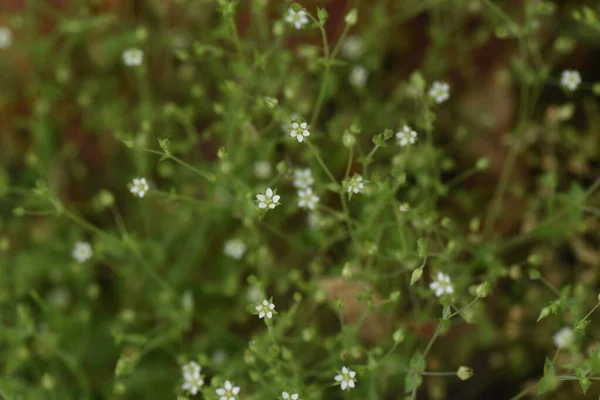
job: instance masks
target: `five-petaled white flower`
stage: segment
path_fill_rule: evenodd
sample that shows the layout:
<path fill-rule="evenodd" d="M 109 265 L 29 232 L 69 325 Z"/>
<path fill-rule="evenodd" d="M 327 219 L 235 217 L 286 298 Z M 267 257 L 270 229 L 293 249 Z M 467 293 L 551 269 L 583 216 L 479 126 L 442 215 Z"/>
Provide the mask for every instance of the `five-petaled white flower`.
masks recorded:
<path fill-rule="evenodd" d="M 285 400 L 297 400 L 299 399 L 299 395 L 297 393 L 291 394 L 290 394 L 287 392 L 282 392 L 281 397 Z"/>
<path fill-rule="evenodd" d="M 361 192 L 364 188 L 364 181 L 362 176 L 357 174 L 356 174 L 348 181 L 347 186 L 348 193 L 352 193 L 356 194 Z"/>
<path fill-rule="evenodd" d="M 130 48 L 132 49 L 125 50 L 122 55 L 123 61 L 125 65 L 130 66 L 140 66 L 142 63 L 144 54 L 142 50 L 137 48 Z"/>
<path fill-rule="evenodd" d="M 305 208 L 313 211 L 316 205 L 319 201 L 319 197 L 314 194 L 311 188 L 306 188 L 298 191 L 299 200 L 297 205 L 301 208 Z"/>
<path fill-rule="evenodd" d="M 204 384 L 203 376 L 200 374 L 201 368 L 196 362 L 192 361 L 182 366 L 182 373 L 184 381 L 182 385 L 182 389 L 188 392 L 192 395 L 196 395 Z"/>
<path fill-rule="evenodd" d="M 335 381 L 340 383 L 341 389 L 344 390 L 355 387 L 356 378 L 356 372 L 351 370 L 344 366 L 342 369 L 341 373 L 335 376 Z"/>
<path fill-rule="evenodd" d="M 294 187 L 301 189 L 310 187 L 314 182 L 312 175 L 312 170 L 308 169 L 296 169 L 294 172 L 294 179 L 293 183 Z"/>
<path fill-rule="evenodd" d="M 560 349 L 566 348 L 570 346 L 573 342 L 575 338 L 574 333 L 569 327 L 564 327 L 556 333 L 553 338 L 556 346 Z"/>
<path fill-rule="evenodd" d="M 6 49 L 10 47 L 12 43 L 12 31 L 7 27 L 0 27 L 0 49 Z"/>
<path fill-rule="evenodd" d="M 344 57 L 355 60 L 361 57 L 364 53 L 364 49 L 365 47 L 363 39 L 356 35 L 352 35 L 347 37 L 342 43 L 341 47 L 341 51 Z"/>
<path fill-rule="evenodd" d="M 302 29 L 303 26 L 309 23 L 309 19 L 306 10 L 302 9 L 298 11 L 295 11 L 291 8 L 288 9 L 288 14 L 285 21 L 295 26 L 296 29 Z"/>
<path fill-rule="evenodd" d="M 360 65 L 356 65 L 358 66 L 354 66 L 350 73 L 349 80 L 351 85 L 356 88 L 361 88 L 365 87 L 366 83 L 369 73 L 367 69 Z"/>
<path fill-rule="evenodd" d="M 223 387 L 216 389 L 216 394 L 221 397 L 219 397 L 219 400 L 236 400 L 238 395 L 240 391 L 240 387 L 236 386 L 229 381 L 225 381 L 225 382 Z"/>
<path fill-rule="evenodd" d="M 561 77 L 561 85 L 571 91 L 575 91 L 581 83 L 582 81 L 581 77 L 579 72 L 575 70 L 563 70 Z"/>
<path fill-rule="evenodd" d="M 268 319 L 272 318 L 274 313 L 276 313 L 275 309 L 275 305 L 269 300 L 264 299 L 261 304 L 257 305 L 255 308 L 259 313 L 258 315 L 261 319 L 265 317 L 265 315 Z"/>
<path fill-rule="evenodd" d="M 303 142 L 306 137 L 310 136 L 310 132 L 309 132 L 307 123 L 305 122 L 301 122 L 296 121 L 292 122 L 291 127 L 289 133 L 291 137 L 297 139 L 299 143 L 300 142 Z"/>
<path fill-rule="evenodd" d="M 241 259 L 245 253 L 247 249 L 245 243 L 240 239 L 231 239 L 226 241 L 224 249 L 224 253 L 228 256 L 237 260 Z"/>
<path fill-rule="evenodd" d="M 149 186 L 145 178 L 133 178 L 133 183 L 130 189 L 131 193 L 138 196 L 138 197 L 143 198 L 148 190 L 149 190 Z"/>
<path fill-rule="evenodd" d="M 92 247 L 91 247 L 90 243 L 86 242 L 76 242 L 74 248 L 72 252 L 72 257 L 80 263 L 83 263 L 90 259 L 93 255 Z"/>
<path fill-rule="evenodd" d="M 261 209 L 274 209 L 279 203 L 280 195 L 275 194 L 271 188 L 267 188 L 265 194 L 258 194 L 256 197 L 258 201 L 258 207 Z"/>
<path fill-rule="evenodd" d="M 414 130 L 412 130 L 409 126 L 405 125 L 402 129 L 401 131 L 397 132 L 395 136 L 396 136 L 398 144 L 401 146 L 405 146 L 409 144 L 413 144 L 416 142 L 417 134 Z"/>
<path fill-rule="evenodd" d="M 437 82 L 433 82 L 432 86 L 429 91 L 429 96 L 434 99 L 436 103 L 440 104 L 447 100 L 450 96 L 450 88 L 448 83 L 435 81 Z"/>
<path fill-rule="evenodd" d="M 445 294 L 453 294 L 454 290 L 449 276 L 443 273 L 438 272 L 434 281 L 430 283 L 430 289 L 434 290 L 437 297 L 440 297 Z"/>

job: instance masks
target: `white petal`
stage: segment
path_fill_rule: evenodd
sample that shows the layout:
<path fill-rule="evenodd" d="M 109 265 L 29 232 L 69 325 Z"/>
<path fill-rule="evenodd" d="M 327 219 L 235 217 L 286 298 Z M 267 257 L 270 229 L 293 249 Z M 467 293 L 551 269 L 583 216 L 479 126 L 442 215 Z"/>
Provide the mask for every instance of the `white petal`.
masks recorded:
<path fill-rule="evenodd" d="M 310 136 L 310 132 L 308 130 L 304 130 L 303 133 L 304 136 L 306 137 Z"/>
<path fill-rule="evenodd" d="M 266 200 L 264 195 L 260 194 L 256 196 L 259 201 L 264 202 Z"/>
<path fill-rule="evenodd" d="M 348 381 L 348 386 L 352 388 L 356 387 L 355 386 L 355 385 L 354 381 L 350 380 L 352 381 Z"/>
<path fill-rule="evenodd" d="M 450 294 L 454 292 L 454 290 L 452 286 L 447 286 L 446 288 L 446 292 Z"/>
<path fill-rule="evenodd" d="M 342 373 L 344 374 L 348 374 L 348 370 L 347 367 L 343 367 L 342 369 Z"/>
<path fill-rule="evenodd" d="M 349 375 L 352 379 L 353 378 L 356 376 L 356 372 L 354 371 L 349 371 Z"/>
<path fill-rule="evenodd" d="M 308 123 L 304 122 L 299 126 L 303 129 L 306 129 L 307 128 L 307 124 Z"/>
<path fill-rule="evenodd" d="M 347 390 L 346 389 L 348 385 L 346 381 L 342 381 L 341 385 L 341 389 L 343 390 Z"/>
<path fill-rule="evenodd" d="M 224 384 L 224 386 L 226 390 L 230 390 L 232 389 L 232 385 L 230 381 L 227 380 Z"/>
<path fill-rule="evenodd" d="M 269 303 L 266 299 L 264 300 L 263 300 L 262 304 L 266 306 L 270 305 L 269 304 Z"/>
<path fill-rule="evenodd" d="M 340 382 L 338 381 L 342 381 L 343 378 L 342 375 L 339 374 L 335 376 L 334 379 L 334 380 Z"/>
<path fill-rule="evenodd" d="M 286 392 L 282 392 L 282 398 L 285 399 L 289 399 L 289 394 Z"/>
<path fill-rule="evenodd" d="M 258 207 L 262 209 L 266 208 L 266 203 L 262 202 L 260 203 L 259 203 Z"/>
<path fill-rule="evenodd" d="M 254 308 L 258 311 L 259 311 L 263 308 L 259 305 L 258 305 Z"/>
<path fill-rule="evenodd" d="M 273 313 L 269 311 L 267 314 L 267 316 L 270 320 L 272 318 L 273 314 Z"/>
<path fill-rule="evenodd" d="M 269 306 L 270 309 L 273 310 L 274 310 L 275 307 L 273 303 L 272 302 Z"/>
<path fill-rule="evenodd" d="M 219 388 L 217 389 L 216 390 L 216 394 L 221 396 L 225 395 L 225 389 L 223 388 Z"/>
<path fill-rule="evenodd" d="M 264 310 L 263 312 L 262 310 L 259 315 L 259 318 L 262 318 L 260 319 L 264 318 L 265 314 Z"/>
<path fill-rule="evenodd" d="M 298 129 L 299 128 L 299 124 L 297 122 L 293 122 L 292 124 L 292 128 L 294 129 Z"/>
<path fill-rule="evenodd" d="M 272 202 L 269 206 L 270 209 L 274 209 L 276 206 L 277 205 L 273 203 Z"/>
<path fill-rule="evenodd" d="M 280 195 L 275 195 L 272 200 L 275 202 L 278 202 L 280 198 Z"/>
<path fill-rule="evenodd" d="M 235 386 L 236 387 L 233 387 L 232 392 L 235 396 L 236 395 L 240 392 L 240 387 Z"/>
<path fill-rule="evenodd" d="M 298 142 L 303 142 L 304 137 L 302 135 L 298 135 L 297 138 Z"/>
<path fill-rule="evenodd" d="M 297 400 L 299 396 L 298 394 L 293 394 L 291 397 L 292 400 Z"/>

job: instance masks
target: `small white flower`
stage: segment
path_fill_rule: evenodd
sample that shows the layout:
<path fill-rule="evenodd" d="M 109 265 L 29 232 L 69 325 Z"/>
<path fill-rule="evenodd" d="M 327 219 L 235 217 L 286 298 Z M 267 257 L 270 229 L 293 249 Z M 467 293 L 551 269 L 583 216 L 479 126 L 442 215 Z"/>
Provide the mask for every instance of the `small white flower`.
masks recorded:
<path fill-rule="evenodd" d="M 298 193 L 299 198 L 298 205 L 301 208 L 305 208 L 310 210 L 314 210 L 315 206 L 319 201 L 319 197 L 314 194 L 311 188 L 304 188 L 306 189 L 299 190 Z"/>
<path fill-rule="evenodd" d="M 348 193 L 352 193 L 356 194 L 361 192 L 364 188 L 364 182 L 363 177 L 357 174 L 356 174 L 348 181 L 347 186 Z"/>
<path fill-rule="evenodd" d="M 221 397 L 219 397 L 219 400 L 236 400 L 238 395 L 240 391 L 240 387 L 236 386 L 230 382 L 230 381 L 226 380 L 223 387 L 216 389 L 216 394 Z"/>
<path fill-rule="evenodd" d="M 274 209 L 279 204 L 280 195 L 276 195 L 271 188 L 267 188 L 265 194 L 258 194 L 256 197 L 258 201 L 258 207 L 261 209 Z"/>
<path fill-rule="evenodd" d="M 295 26 L 296 29 L 300 30 L 305 25 L 309 23 L 309 19 L 306 10 L 302 9 L 296 12 L 291 8 L 289 8 L 285 21 Z"/>
<path fill-rule="evenodd" d="M 430 289 L 434 290 L 437 297 L 440 297 L 445 294 L 453 294 L 454 290 L 449 276 L 440 272 L 438 272 L 434 281 L 430 283 Z"/>
<path fill-rule="evenodd" d="M 292 400 L 297 400 L 299 399 L 299 395 L 296 393 L 290 395 L 288 392 L 282 392 L 281 397 L 285 400 L 291 399 Z"/>
<path fill-rule="evenodd" d="M 224 249 L 224 253 L 228 256 L 237 260 L 241 259 L 245 253 L 247 249 L 245 243 L 240 239 L 231 239 L 226 241 Z"/>
<path fill-rule="evenodd" d="M 90 259 L 93 255 L 92 247 L 91 247 L 90 243 L 86 242 L 76 242 L 74 248 L 72 252 L 72 257 L 80 263 L 83 263 Z"/>
<path fill-rule="evenodd" d="M 361 88 L 365 87 L 369 74 L 368 70 L 364 66 L 358 65 L 352 68 L 349 78 L 349 81 L 352 86 L 356 88 Z"/>
<path fill-rule="evenodd" d="M 12 43 L 12 31 L 7 27 L 0 27 L 0 49 L 6 49 L 10 47 Z"/>
<path fill-rule="evenodd" d="M 341 51 L 343 56 L 350 59 L 355 60 L 361 57 L 364 53 L 365 46 L 363 39 L 356 35 L 352 35 L 347 37 L 342 43 L 341 47 Z"/>
<path fill-rule="evenodd" d="M 405 212 L 409 211 L 410 207 L 411 206 L 407 203 L 403 203 L 399 205 L 399 210 L 401 213 L 405 213 Z"/>
<path fill-rule="evenodd" d="M 192 395 L 196 395 L 204 384 L 203 376 L 200 374 L 201 368 L 198 364 L 192 361 L 182 367 L 182 373 L 184 381 L 182 385 L 182 389 L 188 392 Z"/>
<path fill-rule="evenodd" d="M 582 81 L 581 77 L 579 72 L 575 70 L 563 70 L 561 77 L 561 85 L 571 91 L 575 91 L 581 83 Z"/>
<path fill-rule="evenodd" d="M 294 170 L 294 181 L 293 183 L 294 187 L 301 189 L 311 187 L 314 182 L 312 175 L 312 170 L 308 169 L 298 169 Z"/>
<path fill-rule="evenodd" d="M 556 346 L 560 349 L 567 348 L 573 343 L 575 338 L 574 333 L 569 327 L 564 327 L 556 333 L 553 338 Z"/>
<path fill-rule="evenodd" d="M 272 173 L 272 168 L 270 163 L 266 161 L 259 161 L 254 164 L 254 172 L 255 176 L 259 179 L 266 179 L 270 177 Z"/>
<path fill-rule="evenodd" d="M 405 125 L 402 129 L 401 131 L 397 132 L 395 136 L 396 136 L 397 142 L 399 145 L 403 147 L 409 144 L 413 144 L 416 142 L 417 134 L 417 133 L 408 126 Z"/>
<path fill-rule="evenodd" d="M 440 104 L 447 100 L 450 96 L 450 88 L 448 83 L 435 81 L 437 82 L 433 82 L 432 86 L 429 91 L 429 96 L 434 99 L 436 103 Z"/>
<path fill-rule="evenodd" d="M 335 376 L 335 381 L 340 383 L 341 389 L 345 390 L 349 388 L 354 388 L 355 386 L 356 378 L 355 380 L 356 375 L 355 371 L 350 370 L 344 366 L 341 373 Z"/>
<path fill-rule="evenodd" d="M 308 130 L 308 126 L 306 122 L 302 122 L 294 121 L 291 125 L 291 130 L 290 128 L 289 134 L 292 138 L 296 138 L 299 142 L 303 142 L 306 137 L 310 136 L 310 132 Z"/>
<path fill-rule="evenodd" d="M 138 197 L 143 198 L 148 190 L 149 190 L 149 187 L 147 182 L 145 178 L 135 178 L 131 187 L 130 190 L 131 193 L 138 196 Z"/>
<path fill-rule="evenodd" d="M 255 308 L 259 313 L 259 318 L 264 318 L 265 316 L 269 319 L 273 318 L 272 317 L 275 312 L 275 306 L 271 301 L 264 299 L 261 304 L 257 305 Z"/>
<path fill-rule="evenodd" d="M 140 66 L 142 63 L 144 54 L 142 50 L 137 48 L 130 48 L 132 49 L 125 50 L 122 55 L 123 61 L 125 65 L 130 66 Z"/>

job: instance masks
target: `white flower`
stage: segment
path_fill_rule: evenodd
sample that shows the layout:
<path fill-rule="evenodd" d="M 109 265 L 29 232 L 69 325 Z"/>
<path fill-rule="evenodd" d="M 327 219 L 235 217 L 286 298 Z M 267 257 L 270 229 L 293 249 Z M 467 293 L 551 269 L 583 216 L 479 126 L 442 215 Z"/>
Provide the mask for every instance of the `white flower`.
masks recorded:
<path fill-rule="evenodd" d="M 356 174 L 348 181 L 347 186 L 348 193 L 354 193 L 356 194 L 361 192 L 364 188 L 364 181 L 361 175 Z"/>
<path fill-rule="evenodd" d="M 429 91 L 429 96 L 434 99 L 436 103 L 441 104 L 449 98 L 450 94 L 450 88 L 448 83 L 435 81 L 437 82 L 433 82 L 432 86 Z"/>
<path fill-rule="evenodd" d="M 316 205 L 319 201 L 319 197 L 314 194 L 311 188 L 304 188 L 306 189 L 299 190 L 298 193 L 299 198 L 298 205 L 300 208 L 304 208 L 314 210 Z"/>
<path fill-rule="evenodd" d="M 290 395 L 288 392 L 282 392 L 281 397 L 285 400 L 291 399 L 292 400 L 297 400 L 299 399 L 299 395 L 296 393 Z"/>
<path fill-rule="evenodd" d="M 403 203 L 399 205 L 399 210 L 401 213 L 405 213 L 406 212 L 410 209 L 410 205 L 407 203 Z"/>
<path fill-rule="evenodd" d="M 347 37 L 342 43 L 341 48 L 342 55 L 347 58 L 355 60 L 361 57 L 364 53 L 364 49 L 365 47 L 363 39 L 356 35 L 352 35 Z"/>
<path fill-rule="evenodd" d="M 259 318 L 264 318 L 265 316 L 269 319 L 273 318 L 273 313 L 277 313 L 275 311 L 275 305 L 269 300 L 264 299 L 261 304 L 257 305 L 255 308 L 259 313 Z"/>
<path fill-rule="evenodd" d="M 149 187 L 147 182 L 145 178 L 135 178 L 131 187 L 130 190 L 131 193 L 138 196 L 138 197 L 143 198 L 148 190 L 149 190 Z"/>
<path fill-rule="evenodd" d="M 302 9 L 296 12 L 292 8 L 288 8 L 288 14 L 285 20 L 289 23 L 294 25 L 297 30 L 302 29 L 303 26 L 309 23 L 309 19 L 306 10 Z"/>
<path fill-rule="evenodd" d="M 401 146 L 405 146 L 409 144 L 413 144 L 416 142 L 417 134 L 417 133 L 408 126 L 405 125 L 402 129 L 402 130 L 396 133 L 397 143 Z"/>
<path fill-rule="evenodd" d="M 304 138 L 310 136 L 310 132 L 308 130 L 308 126 L 306 122 L 302 122 L 300 123 L 296 121 L 295 121 L 291 123 L 291 128 L 289 132 L 290 136 L 297 139 L 298 141 L 299 142 L 303 142 Z"/>
<path fill-rule="evenodd" d="M 352 86 L 357 88 L 361 88 L 365 87 L 366 83 L 369 73 L 367 69 L 360 65 L 358 65 L 352 68 L 349 78 L 349 81 Z"/>
<path fill-rule="evenodd" d="M 122 55 L 123 61 L 125 65 L 130 66 L 140 66 L 142 63 L 144 54 L 142 50 L 137 48 L 130 48 L 132 49 L 125 50 Z"/>
<path fill-rule="evenodd" d="M 355 380 L 356 375 L 355 371 L 350 370 L 344 366 L 342 370 L 341 374 L 336 375 L 334 379 L 336 382 L 340 382 L 341 390 L 345 390 L 349 388 L 354 388 L 355 386 L 356 378 Z"/>
<path fill-rule="evenodd" d="M 74 248 L 72 252 L 72 257 L 80 263 L 83 263 L 90 259 L 93 255 L 92 247 L 91 247 L 90 243 L 86 242 L 76 242 Z"/>
<path fill-rule="evenodd" d="M 430 289 L 434 290 L 437 297 L 440 297 L 445 294 L 451 294 L 455 291 L 451 283 L 449 276 L 440 272 L 438 272 L 434 281 L 430 285 Z"/>
<path fill-rule="evenodd" d="M 556 333 L 553 338 L 556 346 L 560 349 L 566 348 L 570 346 L 574 341 L 575 337 L 573 331 L 568 327 L 564 327 Z"/>
<path fill-rule="evenodd" d="M 261 209 L 274 209 L 279 204 L 280 195 L 276 195 L 271 188 L 267 188 L 265 194 L 258 194 L 256 197 L 258 201 L 258 207 Z"/>
<path fill-rule="evenodd" d="M 561 77 L 561 85 L 571 91 L 575 91 L 582 81 L 581 77 L 579 72 L 575 70 L 563 70 Z"/>
<path fill-rule="evenodd" d="M 182 373 L 184 381 L 182 385 L 182 389 L 188 392 L 192 395 L 196 395 L 204 384 L 203 376 L 200 374 L 201 368 L 198 364 L 192 361 L 182 367 Z"/>
<path fill-rule="evenodd" d="M 254 164 L 254 172 L 255 176 L 259 179 L 266 179 L 270 177 L 272 172 L 271 164 L 269 162 L 265 161 L 259 161 Z"/>
<path fill-rule="evenodd" d="M 225 382 L 223 387 L 216 389 L 216 394 L 220 396 L 218 400 L 236 400 L 238 395 L 240 391 L 240 389 L 238 386 L 234 386 L 231 382 L 227 380 Z"/>
<path fill-rule="evenodd" d="M 301 189 L 311 187 L 314 182 L 312 175 L 312 170 L 308 169 L 298 169 L 294 170 L 294 181 L 293 183 L 294 187 Z"/>
<path fill-rule="evenodd" d="M 240 239 L 231 239 L 226 241 L 224 249 L 224 253 L 228 256 L 237 260 L 241 259 L 245 253 L 247 249 L 245 243 Z"/>
<path fill-rule="evenodd" d="M 0 49 L 6 49 L 10 47 L 12 43 L 12 31 L 7 27 L 0 27 Z"/>

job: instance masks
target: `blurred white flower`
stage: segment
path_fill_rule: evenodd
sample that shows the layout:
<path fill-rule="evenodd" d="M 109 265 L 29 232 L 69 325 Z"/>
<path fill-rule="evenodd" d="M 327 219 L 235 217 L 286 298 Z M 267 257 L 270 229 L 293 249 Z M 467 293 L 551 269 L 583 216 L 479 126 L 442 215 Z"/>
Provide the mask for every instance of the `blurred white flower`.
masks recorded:
<path fill-rule="evenodd" d="M 6 49 L 10 47 L 12 43 L 12 31 L 7 27 L 0 27 L 0 49 Z"/>
<path fill-rule="evenodd" d="M 349 370 L 345 365 L 342 369 L 341 373 L 335 376 L 335 381 L 339 383 L 342 390 L 345 390 L 349 388 L 354 388 L 355 386 L 356 378 L 355 380 L 356 375 L 355 371 Z"/>
<path fill-rule="evenodd" d="M 434 99 L 436 103 L 440 104 L 449 99 L 450 95 L 450 88 L 448 83 L 435 81 L 437 82 L 433 82 L 432 86 L 429 91 L 429 96 Z"/>
<path fill-rule="evenodd" d="M 138 197 L 143 198 L 148 190 L 149 190 L 149 187 L 147 182 L 145 178 L 133 178 L 133 183 L 130 189 L 131 193 L 138 196 Z"/>
<path fill-rule="evenodd" d="M 298 198 L 299 196 L 298 207 L 313 210 L 319 201 L 319 197 L 314 194 L 311 188 L 306 188 L 298 191 Z"/>
<path fill-rule="evenodd" d="M 224 249 L 224 253 L 228 256 L 237 260 L 241 259 L 245 253 L 247 249 L 245 243 L 240 239 L 231 239 L 226 241 Z"/>
<path fill-rule="evenodd" d="M 182 387 L 183 390 L 186 391 L 192 395 L 196 395 L 204 383 L 204 381 L 200 373 L 201 372 L 201 368 L 196 362 L 192 361 L 182 367 L 183 382 Z"/>
<path fill-rule="evenodd" d="M 301 189 L 311 187 L 314 182 L 312 175 L 312 170 L 308 169 L 294 169 L 294 179 L 293 183 L 294 187 Z"/>
<path fill-rule="evenodd" d="M 123 61 L 125 65 L 130 66 L 140 66 L 142 63 L 144 54 L 142 50 L 137 48 L 130 48 L 132 49 L 125 50 L 122 55 Z"/>
<path fill-rule="evenodd" d="M 254 165 L 254 172 L 255 176 L 259 179 L 266 179 L 270 177 L 272 172 L 272 168 L 270 163 L 267 161 L 257 161 Z"/>
<path fill-rule="evenodd" d="M 566 70 L 562 72 L 561 79 L 561 85 L 571 91 L 575 91 L 581 83 L 582 81 L 581 77 L 579 72 L 575 70 Z"/>
<path fill-rule="evenodd" d="M 74 248 L 72 252 L 72 257 L 80 263 L 83 263 L 90 259 L 93 255 L 91 244 L 87 242 L 76 242 Z"/>
<path fill-rule="evenodd" d="M 397 142 L 401 147 L 405 146 L 409 144 L 413 144 L 416 142 L 417 134 L 417 133 L 408 126 L 405 125 L 402 129 L 401 131 L 397 132 L 395 136 L 396 136 Z"/>
<path fill-rule="evenodd" d="M 557 348 L 561 349 L 569 347 L 573 343 L 575 338 L 574 333 L 569 327 L 564 327 L 556 333 L 553 338 L 555 344 Z"/>
<path fill-rule="evenodd" d="M 350 59 L 355 60 L 361 57 L 364 53 L 365 46 L 362 38 L 355 35 L 351 35 L 346 38 L 342 43 L 341 48 L 341 52 L 343 56 Z"/>
<path fill-rule="evenodd" d="M 407 203 L 403 203 L 399 205 L 399 210 L 401 213 L 405 213 L 406 212 L 410 209 L 410 205 Z"/>
<path fill-rule="evenodd" d="M 356 194 L 361 192 L 364 188 L 364 181 L 362 176 L 357 174 L 356 174 L 348 181 L 347 186 L 348 193 L 352 193 Z"/>
<path fill-rule="evenodd" d="M 440 272 L 438 272 L 434 281 L 430 283 L 430 289 L 434 290 L 437 297 L 440 297 L 445 294 L 453 294 L 454 290 L 449 276 Z"/>
<path fill-rule="evenodd" d="M 368 70 L 364 66 L 358 65 L 353 67 L 350 73 L 349 81 L 352 86 L 356 88 L 364 88 L 369 75 Z"/>
<path fill-rule="evenodd" d="M 293 24 L 296 29 L 302 29 L 303 26 L 309 23 L 309 19 L 306 10 L 302 9 L 298 11 L 295 11 L 291 8 L 288 9 L 288 14 L 285 19 L 287 23 Z"/>

